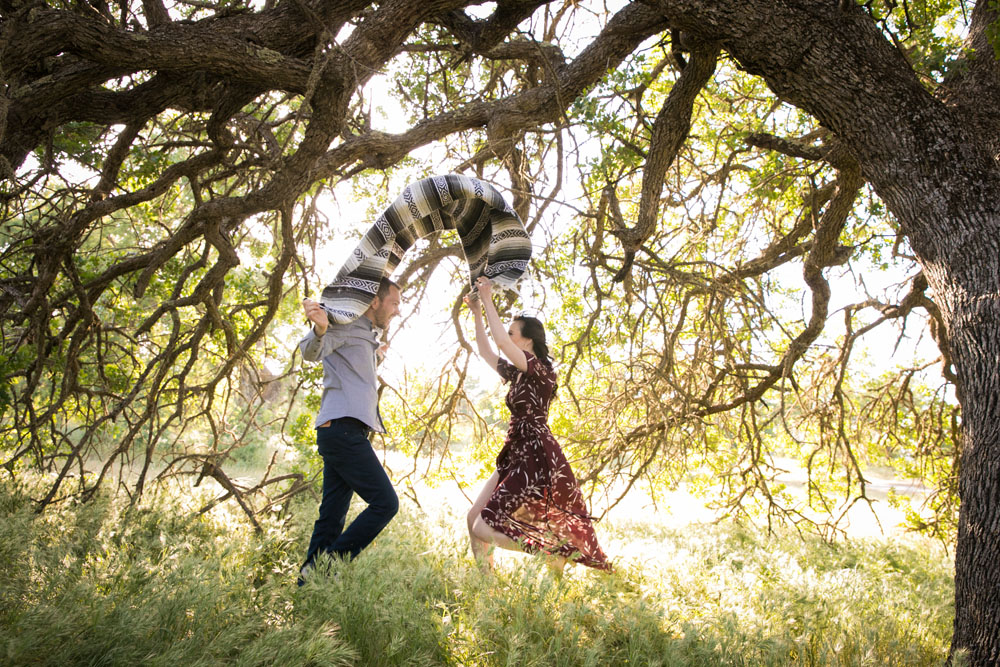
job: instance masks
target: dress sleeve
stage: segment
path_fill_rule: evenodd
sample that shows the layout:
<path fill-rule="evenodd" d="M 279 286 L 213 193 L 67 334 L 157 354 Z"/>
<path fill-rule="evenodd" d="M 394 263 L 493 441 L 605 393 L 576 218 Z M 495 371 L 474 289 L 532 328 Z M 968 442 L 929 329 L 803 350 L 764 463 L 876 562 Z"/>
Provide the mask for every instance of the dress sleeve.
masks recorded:
<path fill-rule="evenodd" d="M 539 377 L 544 376 L 547 369 L 531 352 L 525 352 L 527 367 L 525 374 L 530 377 Z"/>
<path fill-rule="evenodd" d="M 550 393 L 554 390 L 556 382 L 556 376 L 553 370 L 546 364 L 529 352 L 525 352 L 527 367 L 525 374 L 531 381 L 543 394 Z"/>
<path fill-rule="evenodd" d="M 527 368 L 523 374 L 534 382 L 542 386 L 554 386 L 555 382 L 554 374 L 550 368 L 529 352 L 525 352 Z M 504 381 L 510 382 L 514 381 L 520 371 L 517 367 L 501 357 L 497 363 L 497 371 Z"/>
<path fill-rule="evenodd" d="M 502 358 L 498 358 L 496 369 L 498 373 L 505 382 L 513 382 L 519 371 L 515 366 Z"/>

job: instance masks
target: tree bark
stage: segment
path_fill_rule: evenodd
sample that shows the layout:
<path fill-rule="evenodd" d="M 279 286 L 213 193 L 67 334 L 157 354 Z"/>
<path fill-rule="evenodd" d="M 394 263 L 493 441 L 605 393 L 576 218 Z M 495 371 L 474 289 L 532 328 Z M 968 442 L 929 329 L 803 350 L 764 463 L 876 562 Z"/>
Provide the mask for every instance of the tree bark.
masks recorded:
<path fill-rule="evenodd" d="M 974 665 L 995 665 L 1000 663 L 1000 522 L 1000 402 L 997 397 L 1000 380 L 1000 299 L 994 294 L 977 298 L 964 295 L 953 300 L 951 307 L 950 343 L 955 351 L 955 366 L 963 391 L 963 450 L 959 478 L 961 504 L 955 562 L 955 617 L 952 650 L 964 649 Z"/>

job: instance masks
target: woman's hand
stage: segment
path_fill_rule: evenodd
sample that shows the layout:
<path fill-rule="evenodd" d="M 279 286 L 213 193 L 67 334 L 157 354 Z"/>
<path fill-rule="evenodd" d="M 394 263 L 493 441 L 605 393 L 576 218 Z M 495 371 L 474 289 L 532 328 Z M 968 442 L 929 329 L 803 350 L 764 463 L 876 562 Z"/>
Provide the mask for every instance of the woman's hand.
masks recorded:
<path fill-rule="evenodd" d="M 470 292 L 463 297 L 463 302 L 471 309 L 475 312 L 478 312 L 477 307 L 480 301 L 478 294 Z"/>
<path fill-rule="evenodd" d="M 492 296 L 492 281 L 488 278 L 484 276 L 480 276 L 476 282 L 476 287 L 478 291 L 479 298 L 485 301 L 490 300 Z"/>

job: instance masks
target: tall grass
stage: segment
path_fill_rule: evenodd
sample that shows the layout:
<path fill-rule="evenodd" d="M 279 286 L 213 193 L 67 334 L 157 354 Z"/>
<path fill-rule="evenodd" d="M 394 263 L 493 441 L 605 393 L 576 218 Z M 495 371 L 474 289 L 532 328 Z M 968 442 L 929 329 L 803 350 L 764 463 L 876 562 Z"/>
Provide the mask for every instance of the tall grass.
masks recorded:
<path fill-rule="evenodd" d="M 466 551 L 461 510 L 430 517 L 407 507 L 370 549 L 354 562 L 326 562 L 327 570 L 299 589 L 294 583 L 315 508 L 308 499 L 290 520 L 264 520 L 265 534 L 257 536 L 226 510 L 192 519 L 193 489 L 178 489 L 131 510 L 112 498 L 34 515 L 25 489 L 0 490 L 0 660 L 11 665 L 219 665 L 940 665 L 946 656 L 953 613 L 951 563 L 931 545 L 864 541 L 835 545 L 793 535 L 766 536 L 731 523 L 672 530 L 654 522 L 601 525 L 601 538 L 619 567 L 612 576 L 574 567 L 557 580 L 537 560 L 515 555 L 503 559 L 494 574 L 480 574 Z"/>

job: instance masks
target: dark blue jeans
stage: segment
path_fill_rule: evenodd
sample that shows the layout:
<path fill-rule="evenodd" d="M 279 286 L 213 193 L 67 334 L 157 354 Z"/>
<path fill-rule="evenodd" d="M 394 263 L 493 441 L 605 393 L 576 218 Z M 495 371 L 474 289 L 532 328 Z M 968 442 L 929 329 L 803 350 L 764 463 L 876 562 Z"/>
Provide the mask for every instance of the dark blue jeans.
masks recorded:
<path fill-rule="evenodd" d="M 368 440 L 369 429 L 361 421 L 351 418 L 340 418 L 332 421 L 328 427 L 317 429 L 318 450 L 323 459 L 323 487 L 321 503 L 304 565 L 310 565 L 321 551 L 352 560 L 371 543 L 398 511 L 398 498 L 387 475 Z M 344 525 L 354 492 L 358 494 L 368 505 L 344 531 Z"/>

